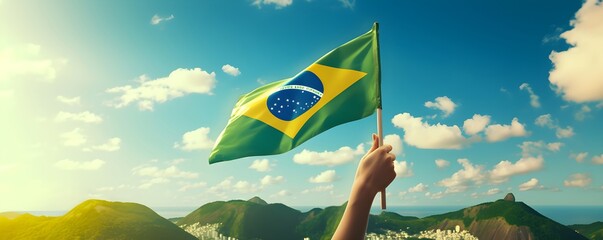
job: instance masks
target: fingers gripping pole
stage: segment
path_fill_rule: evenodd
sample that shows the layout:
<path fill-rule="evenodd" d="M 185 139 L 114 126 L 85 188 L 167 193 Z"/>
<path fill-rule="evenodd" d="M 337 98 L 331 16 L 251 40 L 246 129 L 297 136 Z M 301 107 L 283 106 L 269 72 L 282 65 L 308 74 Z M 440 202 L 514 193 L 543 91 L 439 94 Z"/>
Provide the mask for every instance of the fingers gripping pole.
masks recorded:
<path fill-rule="evenodd" d="M 377 126 L 379 141 L 379 146 L 382 146 L 383 144 L 383 139 L 382 120 L 382 110 L 381 108 L 377 108 L 376 110 L 377 116 Z M 386 194 L 385 187 L 381 192 L 381 207 L 384 211 L 386 208 Z"/>

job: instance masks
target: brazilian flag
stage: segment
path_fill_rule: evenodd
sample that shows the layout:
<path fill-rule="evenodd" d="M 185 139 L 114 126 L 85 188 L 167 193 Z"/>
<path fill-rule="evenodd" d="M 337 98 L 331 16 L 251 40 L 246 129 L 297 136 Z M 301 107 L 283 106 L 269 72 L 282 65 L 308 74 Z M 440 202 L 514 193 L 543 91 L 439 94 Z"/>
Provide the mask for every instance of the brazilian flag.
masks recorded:
<path fill-rule="evenodd" d="M 379 48 L 378 37 L 378 26 L 376 22 L 370 31 L 354 39 L 331 51 L 293 77 L 268 84 L 240 97 L 233 110 L 227 125 L 218 138 L 209 158 L 210 164 L 249 156 L 270 155 L 286 152 L 292 149 L 318 134 L 338 125 L 363 118 L 373 114 L 381 105 Z"/>

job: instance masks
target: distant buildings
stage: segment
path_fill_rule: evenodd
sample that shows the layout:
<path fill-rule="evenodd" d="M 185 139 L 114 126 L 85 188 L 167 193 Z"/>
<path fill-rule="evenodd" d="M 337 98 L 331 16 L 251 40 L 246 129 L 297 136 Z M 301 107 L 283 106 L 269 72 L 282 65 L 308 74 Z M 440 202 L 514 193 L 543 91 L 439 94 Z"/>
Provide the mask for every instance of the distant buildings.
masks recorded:
<path fill-rule="evenodd" d="M 187 232 L 201 240 L 237 240 L 236 238 L 227 236 L 221 234 L 217 231 L 221 224 L 221 223 L 208 224 L 201 226 L 198 222 L 190 225 L 186 225 L 186 224 L 179 226 Z"/>
<path fill-rule="evenodd" d="M 392 231 L 388 231 L 384 234 L 369 233 L 365 237 L 365 239 L 370 240 L 401 240 L 411 238 L 417 238 L 421 239 L 423 238 L 427 239 L 446 240 L 477 240 L 478 238 L 472 235 L 466 230 L 460 230 L 460 226 L 456 225 L 455 230 L 442 230 L 438 229 L 434 230 L 422 231 L 419 234 L 411 235 L 403 231 L 397 232 Z"/>
<path fill-rule="evenodd" d="M 425 231 L 422 231 L 418 234 L 411 235 L 403 231 L 396 232 L 387 230 L 385 234 L 368 233 L 365 237 L 366 240 L 401 240 L 411 238 L 427 239 L 446 240 L 477 240 L 478 238 L 472 235 L 466 230 L 461 231 L 460 226 L 456 225 L 455 230 L 442 230 L 438 229 Z M 198 223 L 186 225 L 186 224 L 179 226 L 189 233 L 201 240 L 238 240 L 235 238 L 219 234 L 218 229 L 222 223 L 208 224 L 202 226 Z M 304 240 L 310 240 L 307 236 Z"/>

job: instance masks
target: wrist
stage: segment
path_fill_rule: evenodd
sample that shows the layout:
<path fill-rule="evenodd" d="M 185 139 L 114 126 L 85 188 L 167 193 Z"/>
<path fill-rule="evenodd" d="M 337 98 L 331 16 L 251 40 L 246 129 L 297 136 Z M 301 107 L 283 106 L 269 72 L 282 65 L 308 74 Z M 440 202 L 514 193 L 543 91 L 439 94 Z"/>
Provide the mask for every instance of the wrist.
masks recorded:
<path fill-rule="evenodd" d="M 372 203 L 378 191 L 378 190 L 373 189 L 365 184 L 359 184 L 358 182 L 354 182 L 353 186 L 352 187 L 352 191 L 350 197 L 350 202 L 354 201 L 357 202 L 367 202 Z"/>

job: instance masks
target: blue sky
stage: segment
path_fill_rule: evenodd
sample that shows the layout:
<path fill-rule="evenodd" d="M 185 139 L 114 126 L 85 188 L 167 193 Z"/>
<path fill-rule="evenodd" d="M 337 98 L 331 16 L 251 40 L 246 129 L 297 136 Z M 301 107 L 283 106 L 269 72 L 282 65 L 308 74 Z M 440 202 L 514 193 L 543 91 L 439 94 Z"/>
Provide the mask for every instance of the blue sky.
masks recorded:
<path fill-rule="evenodd" d="M 599 124 L 603 116 L 603 47 L 603 7 L 595 1 L 467 1 L 462 4 L 449 1 L 304 1 L 300 0 L 216 1 L 32 1 L 0 0 L 0 142 L 0 182 L 1 210 L 66 210 L 88 198 L 136 202 L 152 206 L 196 206 L 216 200 L 245 199 L 258 195 L 270 202 L 281 202 L 292 206 L 339 205 L 346 200 L 358 161 L 369 146 L 370 134 L 376 131 L 375 116 L 336 127 L 281 155 L 253 157 L 211 165 L 206 161 L 213 143 L 225 125 L 237 97 L 264 84 L 295 75 L 330 50 L 369 30 L 375 21 L 380 22 L 384 132 L 398 154 L 396 165 L 398 176 L 388 189 L 388 205 L 471 205 L 503 197 L 508 191 L 530 205 L 600 205 L 603 198 L 603 126 Z"/>

